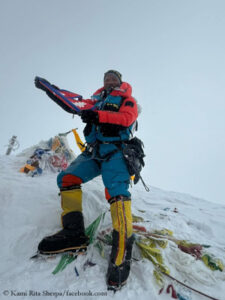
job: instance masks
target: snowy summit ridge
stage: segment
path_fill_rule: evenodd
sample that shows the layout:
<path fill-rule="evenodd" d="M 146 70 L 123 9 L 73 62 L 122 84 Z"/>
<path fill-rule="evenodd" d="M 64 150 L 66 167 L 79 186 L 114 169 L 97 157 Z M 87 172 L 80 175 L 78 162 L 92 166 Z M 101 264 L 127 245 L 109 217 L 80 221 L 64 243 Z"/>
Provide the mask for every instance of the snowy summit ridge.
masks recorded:
<path fill-rule="evenodd" d="M 171 299 L 171 296 L 164 291 L 159 295 L 160 288 L 156 283 L 153 275 L 154 265 L 146 259 L 141 259 L 132 263 L 130 276 L 126 286 L 114 295 L 106 289 L 105 276 L 108 264 L 106 256 L 110 254 L 105 252 L 105 258 L 101 257 L 97 249 L 91 246 L 86 256 L 80 256 L 62 272 L 55 275 L 51 274 L 60 258 L 37 262 L 29 259 L 31 255 L 35 253 L 39 242 L 44 236 L 49 235 L 60 229 L 60 200 L 56 183 L 56 173 L 47 172 L 33 178 L 18 171 L 33 150 L 29 149 L 16 156 L 0 156 L 0 182 L 1 216 L 0 220 L 1 232 L 1 282 L 0 287 L 1 299 L 15 298 L 15 292 L 20 299 L 35 299 L 35 293 L 45 299 L 57 298 L 62 299 L 69 299 L 76 292 L 88 294 L 81 299 L 93 299 L 88 292 L 99 293 L 96 299 L 135 299 L 139 296 L 143 299 Z M 209 202 L 184 194 L 173 192 L 168 192 L 152 187 L 148 194 L 140 184 L 131 188 L 132 198 L 132 210 L 134 215 L 141 217 L 144 221 L 139 224 L 149 231 L 167 229 L 171 230 L 176 239 L 188 241 L 211 246 L 206 250 L 211 255 L 225 262 L 225 246 L 224 239 L 225 217 L 225 206 Z M 170 271 L 171 275 L 190 286 L 215 298 L 221 300 L 225 299 L 225 271 L 213 271 L 201 261 L 188 254 L 181 251 L 173 242 L 169 241 L 168 246 L 162 250 L 163 258 Z M 99 177 L 83 186 L 83 210 L 86 227 L 102 212 L 107 212 L 103 226 L 111 226 L 111 221 L 108 204 L 104 197 L 104 187 Z M 176 290 L 185 296 L 187 300 L 208 299 L 177 284 Z M 83 266 L 88 257 L 95 265 L 85 270 Z M 75 265 L 79 275 L 78 277 L 74 269 Z"/>

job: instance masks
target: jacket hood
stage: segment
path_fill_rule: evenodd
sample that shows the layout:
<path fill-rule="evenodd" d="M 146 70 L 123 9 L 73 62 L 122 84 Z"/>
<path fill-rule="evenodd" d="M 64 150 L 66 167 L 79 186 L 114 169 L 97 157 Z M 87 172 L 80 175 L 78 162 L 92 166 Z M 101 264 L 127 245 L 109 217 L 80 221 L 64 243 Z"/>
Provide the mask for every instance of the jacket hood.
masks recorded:
<path fill-rule="evenodd" d="M 133 96 L 132 95 L 132 88 L 130 84 L 125 82 L 121 82 L 123 83 L 120 86 L 120 87 L 115 88 L 110 94 L 110 95 L 115 96 L 129 97 Z M 104 87 L 103 87 L 99 89 L 93 94 L 96 95 L 97 95 L 101 93 L 104 89 Z"/>

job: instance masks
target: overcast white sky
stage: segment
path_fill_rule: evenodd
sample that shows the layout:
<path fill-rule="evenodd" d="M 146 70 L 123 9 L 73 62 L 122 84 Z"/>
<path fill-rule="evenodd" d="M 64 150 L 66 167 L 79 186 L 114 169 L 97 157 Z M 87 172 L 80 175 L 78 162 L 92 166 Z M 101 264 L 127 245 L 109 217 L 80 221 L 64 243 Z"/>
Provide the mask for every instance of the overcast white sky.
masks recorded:
<path fill-rule="evenodd" d="M 65 112 L 39 90 L 35 89 L 33 80 L 36 75 L 43 77 L 61 87 L 82 94 L 86 99 L 98 88 L 102 86 L 103 73 L 109 69 L 118 69 L 123 75 L 123 80 L 129 82 L 133 87 L 133 94 L 143 108 L 139 120 L 139 131 L 137 135 L 144 140 L 147 157 L 143 177 L 148 184 L 165 189 L 188 193 L 215 202 L 225 203 L 225 161 L 224 157 L 225 149 L 225 16 L 225 0 L 219 0 L 102 0 L 16 0 L 0 0 L 0 95 L 1 99 L 0 124 L 0 153 L 4 155 L 9 138 L 14 134 L 18 136 L 21 150 L 57 134 L 78 127 L 81 133 L 83 125 L 77 116 L 73 120 L 71 115 Z"/>

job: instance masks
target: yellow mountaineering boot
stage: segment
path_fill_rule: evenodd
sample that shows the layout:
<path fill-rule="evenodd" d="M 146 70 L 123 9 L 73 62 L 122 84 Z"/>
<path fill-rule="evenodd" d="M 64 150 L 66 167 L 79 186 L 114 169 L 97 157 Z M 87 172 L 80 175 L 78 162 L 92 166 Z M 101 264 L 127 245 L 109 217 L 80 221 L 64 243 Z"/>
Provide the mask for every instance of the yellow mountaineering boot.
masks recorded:
<path fill-rule="evenodd" d="M 108 269 L 107 274 L 107 281 L 108 289 L 117 290 L 121 288 L 126 282 L 129 275 L 130 269 L 133 241 L 134 243 L 134 236 L 132 233 L 132 221 L 131 206 L 131 202 L 130 198 L 122 196 L 118 196 L 110 199 L 110 207 L 113 226 L 113 238 L 112 247 Z"/>
<path fill-rule="evenodd" d="M 72 251 L 85 250 L 88 243 L 88 239 L 85 235 L 84 223 L 82 211 L 82 192 L 80 186 L 74 187 L 70 188 L 65 188 L 61 189 L 61 205 L 63 210 L 61 218 L 63 229 L 55 234 L 50 236 L 45 237 L 39 244 L 38 249 L 40 253 L 45 254 L 62 253 L 60 252 Z"/>

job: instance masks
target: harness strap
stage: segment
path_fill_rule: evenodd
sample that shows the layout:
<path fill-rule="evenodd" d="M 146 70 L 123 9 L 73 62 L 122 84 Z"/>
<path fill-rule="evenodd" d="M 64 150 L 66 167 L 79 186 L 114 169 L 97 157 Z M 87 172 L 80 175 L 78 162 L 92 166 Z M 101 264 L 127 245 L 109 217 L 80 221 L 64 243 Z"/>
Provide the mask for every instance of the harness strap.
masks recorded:
<path fill-rule="evenodd" d="M 114 142 L 108 142 L 96 141 L 96 142 L 92 144 L 88 144 L 87 146 L 87 150 L 91 153 L 92 153 L 92 158 L 94 158 L 95 154 L 98 153 L 100 143 L 101 144 L 112 144 L 116 146 L 118 148 L 110 152 L 103 156 L 96 158 L 99 160 L 109 161 L 110 158 L 116 153 L 122 150 L 122 146 L 121 141 L 119 143 L 118 141 Z"/>

